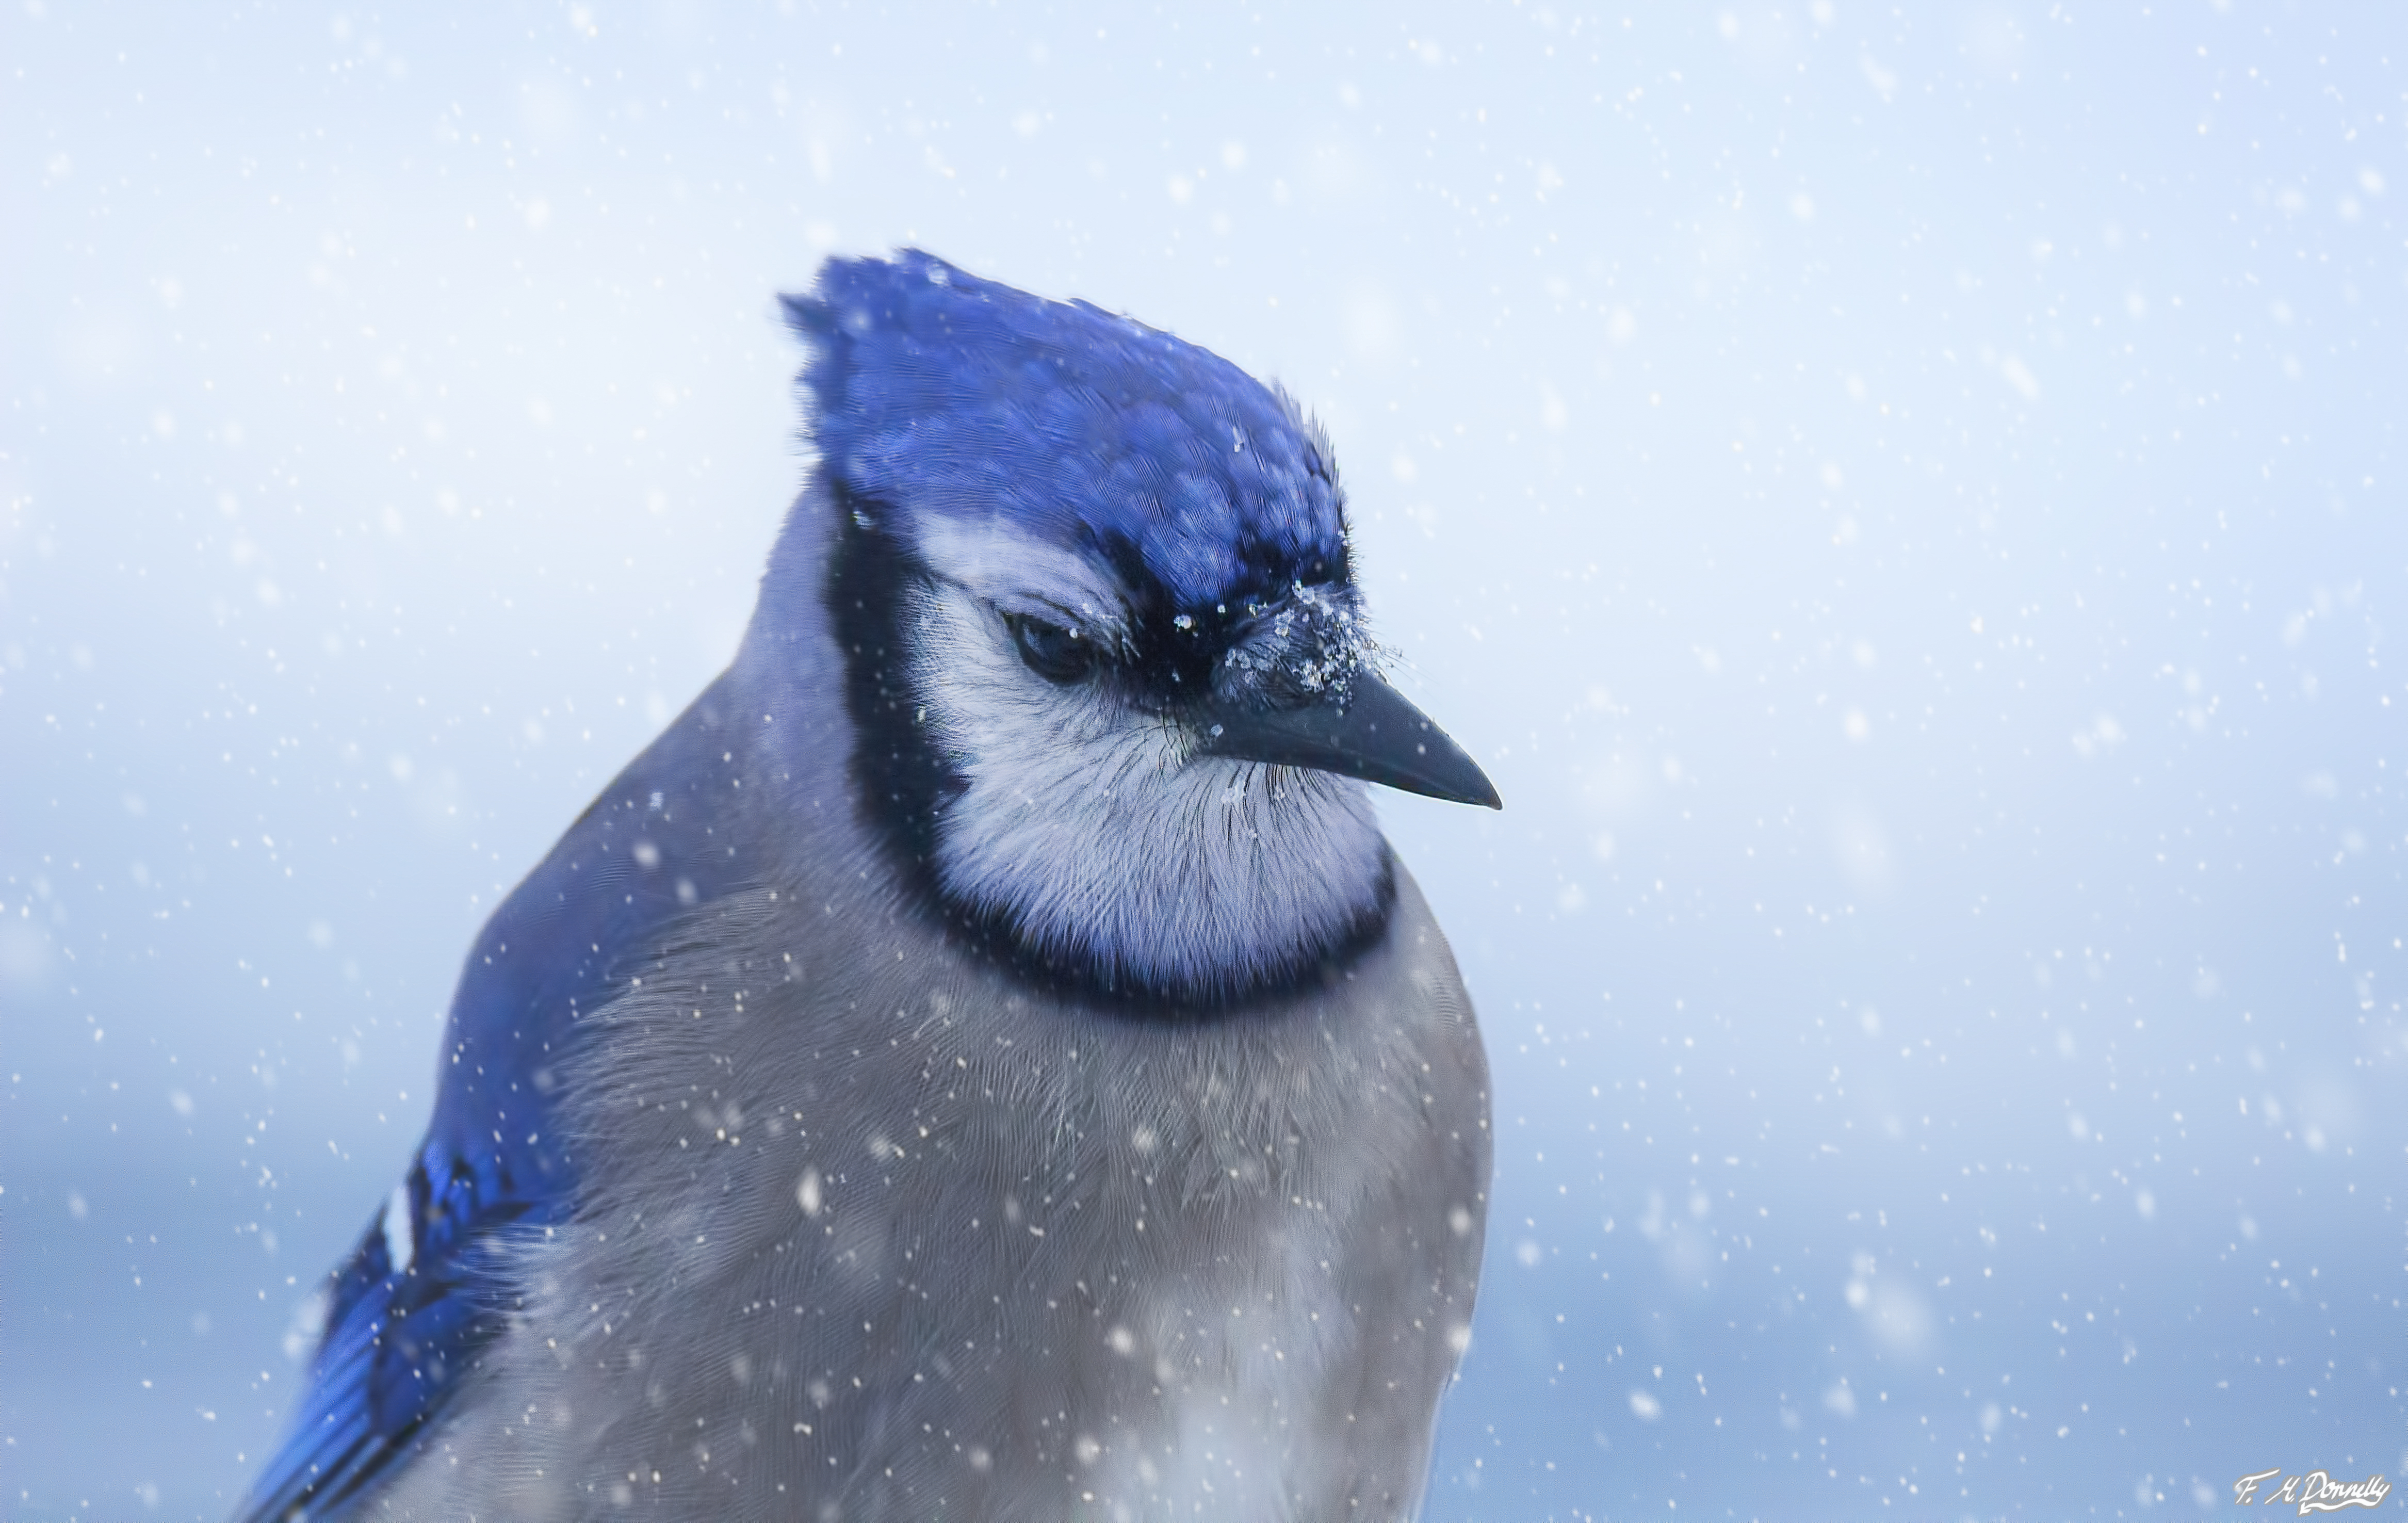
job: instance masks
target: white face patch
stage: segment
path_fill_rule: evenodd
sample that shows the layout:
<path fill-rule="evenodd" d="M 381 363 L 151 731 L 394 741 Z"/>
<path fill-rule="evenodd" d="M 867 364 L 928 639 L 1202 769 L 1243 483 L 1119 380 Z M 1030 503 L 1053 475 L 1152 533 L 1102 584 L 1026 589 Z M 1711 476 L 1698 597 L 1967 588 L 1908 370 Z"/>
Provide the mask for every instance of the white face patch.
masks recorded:
<path fill-rule="evenodd" d="M 998 607 L 1016 610 L 1028 592 L 990 599 L 955 582 L 922 585 L 902 612 L 913 644 L 911 673 L 934 746 L 968 785 L 937 820 L 937 872 L 945 894 L 968 907 L 1007 917 L 1039 954 L 1087 963 L 1112 979 L 1165 988 L 1238 989 L 1292 969 L 1329 948 L 1377 907 L 1385 873 L 1383 845 L 1362 783 L 1321 772 L 1193 754 L 1196 740 L 1177 719 L 1132 708 L 1107 680 L 1055 685 L 1023 664 Z"/>
<path fill-rule="evenodd" d="M 1109 574 L 1075 553 L 1029 536 L 999 520 L 970 523 L 929 514 L 918 525 L 914 544 L 923 561 L 940 578 L 957 583 L 978 598 L 1008 612 L 1029 614 L 1078 628 L 1110 647 L 1125 644 L 1127 635 L 1125 593 Z"/>

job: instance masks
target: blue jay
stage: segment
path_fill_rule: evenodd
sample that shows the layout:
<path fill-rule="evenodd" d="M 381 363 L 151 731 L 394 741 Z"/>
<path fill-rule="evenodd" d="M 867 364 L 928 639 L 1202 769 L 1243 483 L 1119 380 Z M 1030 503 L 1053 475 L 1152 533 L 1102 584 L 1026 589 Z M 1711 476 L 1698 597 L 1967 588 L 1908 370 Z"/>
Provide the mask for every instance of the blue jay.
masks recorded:
<path fill-rule="evenodd" d="M 1482 769 L 1381 677 L 1354 577 L 1343 496 L 1326 440 L 1291 400 L 1207 352 L 1086 304 L 1043 301 L 909 251 L 891 260 L 834 260 L 784 310 L 810 352 L 803 380 L 817 457 L 772 551 L 753 617 L 732 666 L 597 797 L 480 933 L 452 1007 L 433 1120 L 407 1174 L 316 1301 L 323 1331 L 291 1430 L 241 1511 L 242 1518 L 1399 1519 L 1416 1513 L 1439 1398 L 1469 1338 L 1490 1168 L 1486 1065 L 1462 980 L 1426 901 L 1376 827 L 1365 782 L 1497 808 Z"/>

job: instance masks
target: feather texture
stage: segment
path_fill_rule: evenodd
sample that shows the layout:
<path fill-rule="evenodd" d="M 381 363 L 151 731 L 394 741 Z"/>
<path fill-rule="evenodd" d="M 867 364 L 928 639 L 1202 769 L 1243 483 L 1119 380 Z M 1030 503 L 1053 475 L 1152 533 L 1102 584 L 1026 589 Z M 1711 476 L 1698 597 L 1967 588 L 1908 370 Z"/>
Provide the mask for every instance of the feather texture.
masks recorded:
<path fill-rule="evenodd" d="M 913 254 L 833 263 L 787 310 L 813 351 L 804 374 L 820 459 L 782 528 L 736 663 L 584 812 L 479 935 L 453 999 L 430 1133 L 317 1300 L 324 1329 L 289 1434 L 238 1514 L 245 1518 L 682 1517 L 1405 1519 L 1417 1504 L 1437 1400 L 1462 1349 L 1478 1271 L 1489 1161 L 1485 1064 L 1461 980 L 1421 897 L 1387 851 L 1359 782 L 1207 754 L 1214 719 L 1336 702 L 1372 668 L 1328 445 L 1290 401 L 1198 348 L 1084 305 L 1045 302 Z"/>

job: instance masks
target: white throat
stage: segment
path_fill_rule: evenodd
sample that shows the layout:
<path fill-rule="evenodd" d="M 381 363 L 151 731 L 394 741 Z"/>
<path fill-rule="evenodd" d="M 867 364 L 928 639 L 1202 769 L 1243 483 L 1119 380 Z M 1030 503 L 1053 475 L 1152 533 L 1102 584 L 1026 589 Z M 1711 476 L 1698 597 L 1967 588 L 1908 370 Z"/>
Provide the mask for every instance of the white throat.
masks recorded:
<path fill-rule="evenodd" d="M 929 740 L 966 786 L 935 821 L 936 870 L 940 891 L 958 906 L 1006 923 L 1041 962 L 1082 968 L 1099 984 L 1211 998 L 1293 979 L 1379 919 L 1391 890 L 1386 850 L 1362 783 L 1317 771 L 1193 755 L 1194 740 L 1176 720 L 1132 711 L 1104 685 L 1053 686 L 1025 668 L 994 606 L 954 581 L 921 583 L 902 614 L 911 675 Z"/>

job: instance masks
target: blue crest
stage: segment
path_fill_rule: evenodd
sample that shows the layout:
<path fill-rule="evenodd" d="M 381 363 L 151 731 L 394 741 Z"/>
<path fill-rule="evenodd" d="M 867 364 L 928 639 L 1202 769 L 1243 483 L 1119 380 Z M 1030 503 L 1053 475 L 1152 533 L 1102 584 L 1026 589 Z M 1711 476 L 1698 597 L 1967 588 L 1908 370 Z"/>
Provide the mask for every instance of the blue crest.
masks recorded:
<path fill-rule="evenodd" d="M 783 298 L 790 321 L 814 350 L 802 378 L 815 403 L 815 438 L 827 469 L 853 493 L 905 512 L 1009 518 L 1015 527 L 1068 548 L 1093 553 L 1157 587 L 1171 609 L 1197 612 L 1348 577 L 1344 498 L 1327 446 L 1291 401 L 1210 352 L 1083 302 L 1054 302 L 965 274 L 928 253 L 906 250 L 894 260 L 830 259 L 810 295 Z"/>

